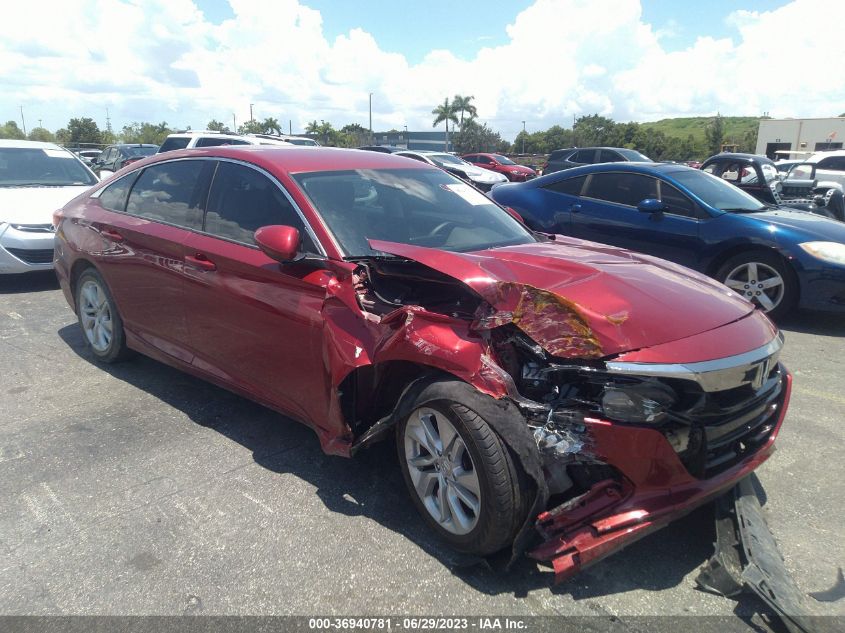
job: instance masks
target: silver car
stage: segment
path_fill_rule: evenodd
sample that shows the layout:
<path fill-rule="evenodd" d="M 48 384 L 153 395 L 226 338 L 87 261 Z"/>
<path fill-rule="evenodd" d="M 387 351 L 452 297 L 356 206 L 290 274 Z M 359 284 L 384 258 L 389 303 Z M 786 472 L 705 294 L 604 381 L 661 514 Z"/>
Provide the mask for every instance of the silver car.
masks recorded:
<path fill-rule="evenodd" d="M 52 213 L 99 181 L 96 176 L 75 154 L 52 143 L 12 140 L 0 140 L 0 274 L 17 273 L 51 269 L 53 265 L 54 231 L 52 223 Z"/>

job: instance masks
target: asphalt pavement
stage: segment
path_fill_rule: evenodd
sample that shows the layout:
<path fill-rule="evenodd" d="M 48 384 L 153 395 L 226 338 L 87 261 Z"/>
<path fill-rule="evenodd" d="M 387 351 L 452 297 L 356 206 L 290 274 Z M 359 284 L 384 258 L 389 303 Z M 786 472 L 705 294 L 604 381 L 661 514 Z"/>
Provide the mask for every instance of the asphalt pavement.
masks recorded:
<path fill-rule="evenodd" d="M 142 356 L 116 366 L 98 366 L 85 351 L 76 320 L 50 274 L 0 277 L 0 615 L 247 615 L 581 615 L 635 630 L 638 616 L 716 616 L 752 615 L 762 606 L 752 597 L 737 602 L 696 590 L 693 578 L 712 552 L 712 511 L 707 507 L 627 548 L 559 586 L 551 586 L 552 573 L 526 559 L 506 574 L 450 554 L 419 521 L 402 482 L 392 444 L 380 444 L 351 460 L 323 455 L 312 431 L 251 402 Z M 845 378 L 845 317 L 798 313 L 781 324 L 787 338 L 782 358 L 795 376 L 792 403 L 774 455 L 757 473 L 765 495 L 764 511 L 790 570 L 814 614 L 845 617 L 845 519 L 845 429 Z M 738 628 L 757 627 L 757 618 Z"/>

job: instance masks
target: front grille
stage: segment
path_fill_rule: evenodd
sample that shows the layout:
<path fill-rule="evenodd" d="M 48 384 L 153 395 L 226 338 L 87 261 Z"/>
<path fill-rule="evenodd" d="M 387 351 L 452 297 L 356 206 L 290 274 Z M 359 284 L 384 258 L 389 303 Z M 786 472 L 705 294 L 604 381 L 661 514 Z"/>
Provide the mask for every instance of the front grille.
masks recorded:
<path fill-rule="evenodd" d="M 48 264 L 53 262 L 54 250 L 52 249 L 28 249 L 8 248 L 7 251 L 17 258 L 29 264 Z"/>
<path fill-rule="evenodd" d="M 770 371 L 761 387 L 755 391 L 749 384 L 729 391 L 695 394 L 695 404 L 683 411 L 677 411 L 678 416 L 690 421 L 687 449 L 677 453 L 691 475 L 701 478 L 709 478 L 733 466 L 762 447 L 770 437 L 776 425 L 784 401 L 784 369 L 778 364 Z M 687 393 L 687 403 L 692 394 Z M 672 431 L 677 432 L 678 426 Z"/>

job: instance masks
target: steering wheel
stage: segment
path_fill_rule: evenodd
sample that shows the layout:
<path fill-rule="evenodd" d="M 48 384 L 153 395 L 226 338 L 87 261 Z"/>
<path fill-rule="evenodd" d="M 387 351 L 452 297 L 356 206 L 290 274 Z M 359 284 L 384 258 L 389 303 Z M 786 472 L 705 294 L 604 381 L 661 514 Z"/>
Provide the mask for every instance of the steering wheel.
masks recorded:
<path fill-rule="evenodd" d="M 431 238 L 436 237 L 441 235 L 441 233 L 445 233 L 447 228 L 450 231 L 457 227 L 456 223 L 452 221 L 444 221 L 435 227 L 428 233 L 427 237 Z"/>

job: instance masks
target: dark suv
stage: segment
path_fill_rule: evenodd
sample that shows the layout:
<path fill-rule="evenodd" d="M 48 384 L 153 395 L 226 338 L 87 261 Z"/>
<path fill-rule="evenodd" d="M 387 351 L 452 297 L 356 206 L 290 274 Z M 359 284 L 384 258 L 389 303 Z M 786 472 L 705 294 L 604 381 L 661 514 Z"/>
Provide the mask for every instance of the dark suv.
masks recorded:
<path fill-rule="evenodd" d="M 103 151 L 96 159 L 92 161 L 91 167 L 100 178 L 104 178 L 125 166 L 156 153 L 158 149 L 158 145 L 150 144 L 117 144 L 106 147 Z"/>
<path fill-rule="evenodd" d="M 574 167 L 590 164 L 633 161 L 633 162 L 653 162 L 648 157 L 634 150 L 623 148 L 601 147 L 594 147 L 590 148 L 575 148 L 561 149 L 552 151 L 542 171 L 543 175 Z"/>

